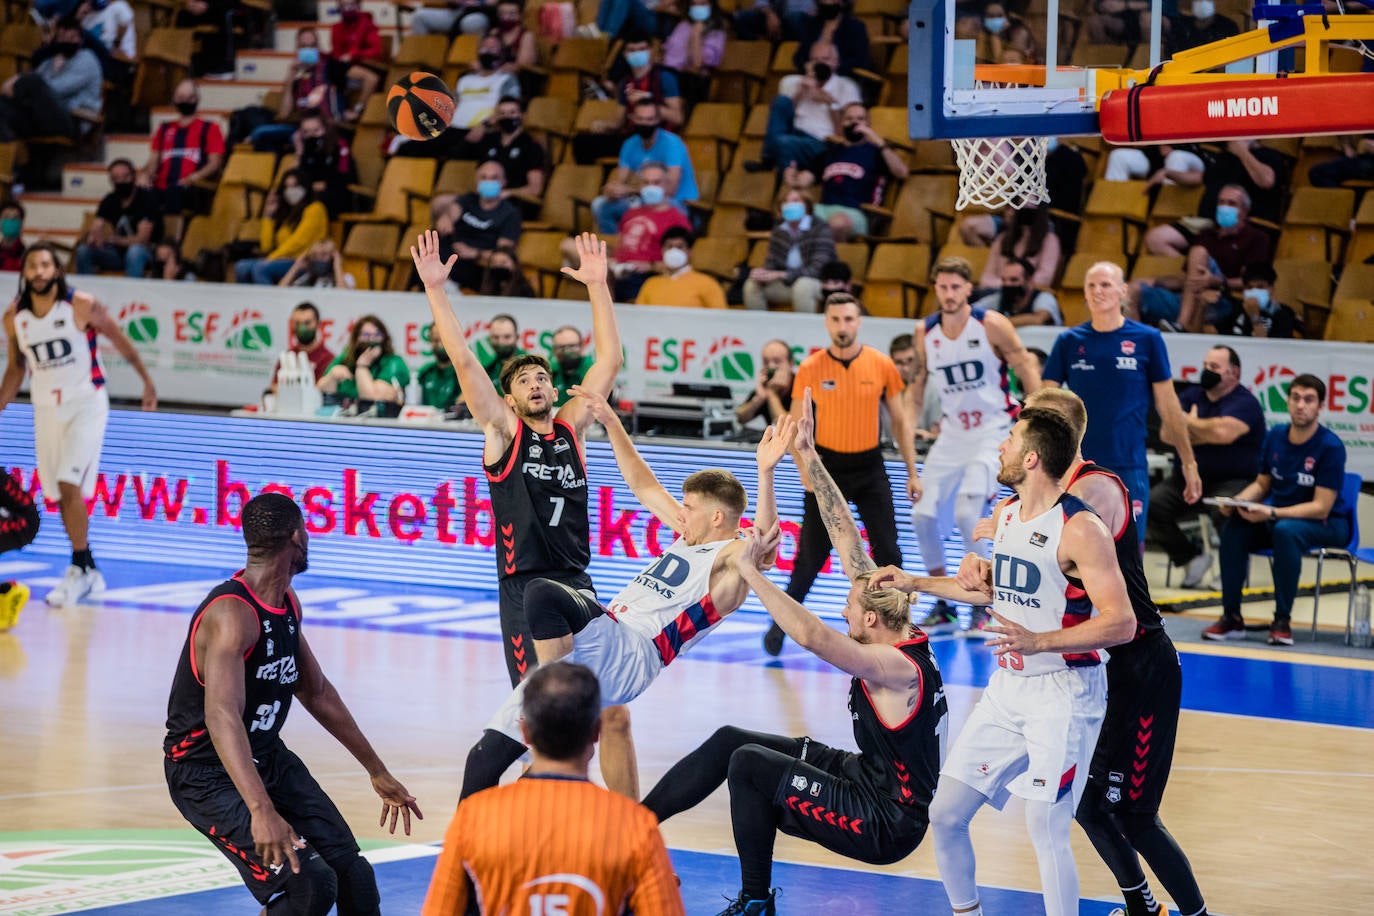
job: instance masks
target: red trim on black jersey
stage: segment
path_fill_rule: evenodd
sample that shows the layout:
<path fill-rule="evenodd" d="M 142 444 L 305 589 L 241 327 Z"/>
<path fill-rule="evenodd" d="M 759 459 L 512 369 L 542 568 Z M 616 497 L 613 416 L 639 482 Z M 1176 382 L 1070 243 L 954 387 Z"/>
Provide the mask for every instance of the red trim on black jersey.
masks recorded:
<path fill-rule="evenodd" d="M 231 579 L 242 585 L 245 589 L 262 608 L 270 613 L 281 616 L 287 613 L 288 608 L 282 607 L 276 607 L 266 602 L 258 595 L 253 590 L 243 578 L 241 578 L 245 570 L 239 570 Z"/>
<path fill-rule="evenodd" d="M 256 630 L 256 608 L 250 603 L 240 596 L 229 594 L 221 596 L 202 610 L 192 621 L 188 646 L 189 664 L 193 675 L 200 686 L 204 687 L 205 683 L 199 672 L 195 652 L 195 637 L 197 629 L 205 613 L 221 600 L 232 600 L 240 602 L 254 612 Z M 251 656 L 257 641 L 250 647 L 243 657 L 245 661 Z M 242 584 L 242 580 L 238 580 Z"/>
<path fill-rule="evenodd" d="M 921 710 L 924 687 L 924 675 L 917 661 L 903 651 L 902 656 L 912 663 L 918 675 L 917 703 L 908 716 L 900 723 L 896 725 L 889 725 L 880 714 L 872 700 L 867 683 L 863 678 L 859 678 L 861 688 L 867 701 L 872 709 L 876 720 L 887 730 L 891 732 L 899 731 L 909 725 Z M 894 645 L 895 648 L 916 643 L 925 642 L 924 634 L 919 640 L 913 639 Z"/>
<path fill-rule="evenodd" d="M 1115 474 L 1090 462 L 1085 461 L 1075 470 L 1073 478 L 1069 482 L 1065 489 L 1070 488 L 1081 479 L 1088 476 L 1097 475 L 1106 477 L 1117 485 L 1121 493 L 1123 501 L 1123 520 L 1119 530 L 1113 533 L 1113 540 L 1118 541 L 1125 533 L 1130 520 L 1132 511 L 1129 496 L 1129 492 L 1122 480 Z"/>
<path fill-rule="evenodd" d="M 572 438 L 576 447 L 585 474 L 586 467 L 586 458 L 583 443 L 575 428 L 565 420 L 554 417 L 555 428 L 560 425 L 564 427 Z"/>
<path fill-rule="evenodd" d="M 488 467 L 484 466 L 484 471 L 489 481 L 502 481 L 509 475 L 516 463 L 523 440 L 523 433 L 526 428 L 524 421 L 517 418 L 517 430 L 510 447 L 510 456 L 499 475 L 493 475 Z"/>

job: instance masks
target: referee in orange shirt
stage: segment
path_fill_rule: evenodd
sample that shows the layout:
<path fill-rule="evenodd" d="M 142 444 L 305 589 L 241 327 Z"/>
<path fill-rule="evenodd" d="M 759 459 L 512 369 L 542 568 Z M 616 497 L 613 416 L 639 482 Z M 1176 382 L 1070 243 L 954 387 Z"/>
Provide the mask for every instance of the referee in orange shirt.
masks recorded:
<path fill-rule="evenodd" d="M 522 731 L 534 757 L 530 769 L 515 783 L 478 792 L 461 803 L 449 827 L 422 912 L 424 916 L 463 916 L 467 913 L 576 916 L 614 916 L 632 912 L 641 916 L 683 916 L 683 906 L 656 817 L 638 803 L 589 782 L 588 767 L 599 735 L 601 707 L 599 683 L 590 669 L 575 663 L 557 662 L 539 667 L 524 682 Z"/>
<path fill-rule="evenodd" d="M 885 402 L 892 419 L 892 432 L 908 471 L 907 497 L 913 497 L 916 475 L 913 408 L 901 394 L 905 386 L 890 357 L 857 341 L 862 312 L 858 299 L 847 293 L 833 293 L 825 300 L 824 315 L 830 346 L 807 357 L 796 372 L 793 383 L 792 414 L 799 417 L 805 390 L 810 387 L 814 403 L 816 448 L 822 463 L 848 501 L 854 504 L 867 531 L 871 555 L 881 567 L 891 558 L 900 560 L 891 484 L 881 455 L 879 405 Z M 832 547 L 810 483 L 804 476 L 804 512 L 792 574 L 785 593 L 802 604 Z M 784 631 L 774 622 L 764 638 L 764 649 L 771 655 L 779 655 L 784 641 Z"/>

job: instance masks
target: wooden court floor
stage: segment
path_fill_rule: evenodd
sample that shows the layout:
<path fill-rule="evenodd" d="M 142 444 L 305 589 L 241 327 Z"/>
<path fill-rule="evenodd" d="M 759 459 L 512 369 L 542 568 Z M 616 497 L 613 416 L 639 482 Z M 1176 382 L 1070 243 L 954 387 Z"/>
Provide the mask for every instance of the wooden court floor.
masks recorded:
<path fill-rule="evenodd" d="M 186 615 L 116 606 L 52 611 L 35 602 L 12 634 L 0 634 L 0 809 L 4 832 L 183 828 L 163 786 L 160 749 L 168 685 L 185 630 Z M 1192 860 L 1213 914 L 1361 914 L 1374 905 L 1367 865 L 1374 846 L 1374 730 L 1258 716 L 1184 711 L 1164 819 Z M 456 799 L 462 759 L 508 687 L 496 646 L 489 639 L 319 624 L 308 629 L 315 651 L 383 758 L 414 793 L 428 816 L 409 841 L 439 842 Z M 670 766 L 723 723 L 813 738 L 852 747 L 844 676 L 806 664 L 771 664 L 755 647 L 764 621 L 752 614 L 711 636 L 731 651 L 675 664 L 631 709 L 644 791 Z M 285 730 L 285 741 L 306 760 L 362 838 L 380 839 L 374 798 L 362 770 L 299 708 Z M 1016 803 L 1003 812 L 983 811 L 973 825 L 981 884 L 1034 890 L 1040 883 Z M 720 790 L 701 807 L 663 826 L 670 847 L 732 853 L 726 792 Z M 971 640 L 952 640 L 945 666 L 954 735 L 978 695 L 973 675 L 986 648 Z M 1084 898 L 1113 895 L 1114 882 L 1078 832 L 1075 845 Z M 1282 683 L 1292 662 L 1263 651 L 1224 650 L 1247 659 L 1245 684 Z M 776 857 L 798 863 L 845 864 L 829 852 L 783 837 Z M 937 878 L 929 842 L 887 873 Z M 1368 677 L 1374 662 L 1326 660 L 1351 676 Z"/>

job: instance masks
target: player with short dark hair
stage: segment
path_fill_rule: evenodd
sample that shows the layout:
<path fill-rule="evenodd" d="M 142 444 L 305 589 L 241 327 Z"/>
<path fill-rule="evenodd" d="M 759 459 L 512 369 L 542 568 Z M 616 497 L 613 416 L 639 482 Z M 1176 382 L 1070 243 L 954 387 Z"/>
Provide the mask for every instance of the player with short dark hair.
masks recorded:
<path fill-rule="evenodd" d="M 348 824 L 302 762 L 279 738 L 293 701 L 297 701 L 364 766 L 383 804 L 381 820 L 394 833 L 399 817 L 409 835 L 411 813 L 423 817 L 413 796 L 389 773 L 320 666 L 303 635 L 301 608 L 290 581 L 308 567 L 308 536 L 301 510 L 288 495 L 266 492 L 248 501 L 242 513 L 242 533 L 248 549 L 245 568 L 211 591 L 192 616 L 170 691 L 163 769 L 172 800 L 183 816 L 231 861 L 268 916 L 325 916 L 337 901 L 339 916 L 380 915 L 380 899 L 371 865 L 363 859 Z"/>

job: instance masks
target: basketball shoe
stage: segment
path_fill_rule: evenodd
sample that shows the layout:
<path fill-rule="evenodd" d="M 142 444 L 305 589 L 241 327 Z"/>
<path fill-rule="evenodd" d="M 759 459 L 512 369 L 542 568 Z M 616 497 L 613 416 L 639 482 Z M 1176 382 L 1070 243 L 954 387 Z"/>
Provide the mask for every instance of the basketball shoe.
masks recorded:
<path fill-rule="evenodd" d="M 0 632 L 8 631 L 15 625 L 20 614 L 29 599 L 30 591 L 28 587 L 16 581 L 0 583 Z"/>
<path fill-rule="evenodd" d="M 45 596 L 46 604 L 55 607 L 65 607 L 75 605 L 86 599 L 101 594 L 105 589 L 105 582 L 99 570 L 93 567 L 86 571 L 75 565 L 70 565 L 67 569 L 62 581 Z"/>
<path fill-rule="evenodd" d="M 1207 640 L 1244 639 L 1246 630 L 1243 620 L 1239 618 L 1233 618 L 1223 615 L 1219 620 L 1202 631 L 1202 637 Z"/>
<path fill-rule="evenodd" d="M 775 906 L 776 888 L 765 898 L 746 898 L 742 890 L 740 896 L 730 901 L 726 909 L 716 916 L 775 916 L 776 910 Z"/>
<path fill-rule="evenodd" d="M 1281 621 L 1275 620 L 1271 625 L 1268 636 L 1268 645 L 1275 645 L 1292 646 L 1294 643 L 1291 630 L 1291 623 L 1287 620 Z"/>
<path fill-rule="evenodd" d="M 932 634 L 956 630 L 958 626 L 958 617 L 956 609 L 944 599 L 938 599 L 925 618 L 917 625 L 928 634 Z"/>

